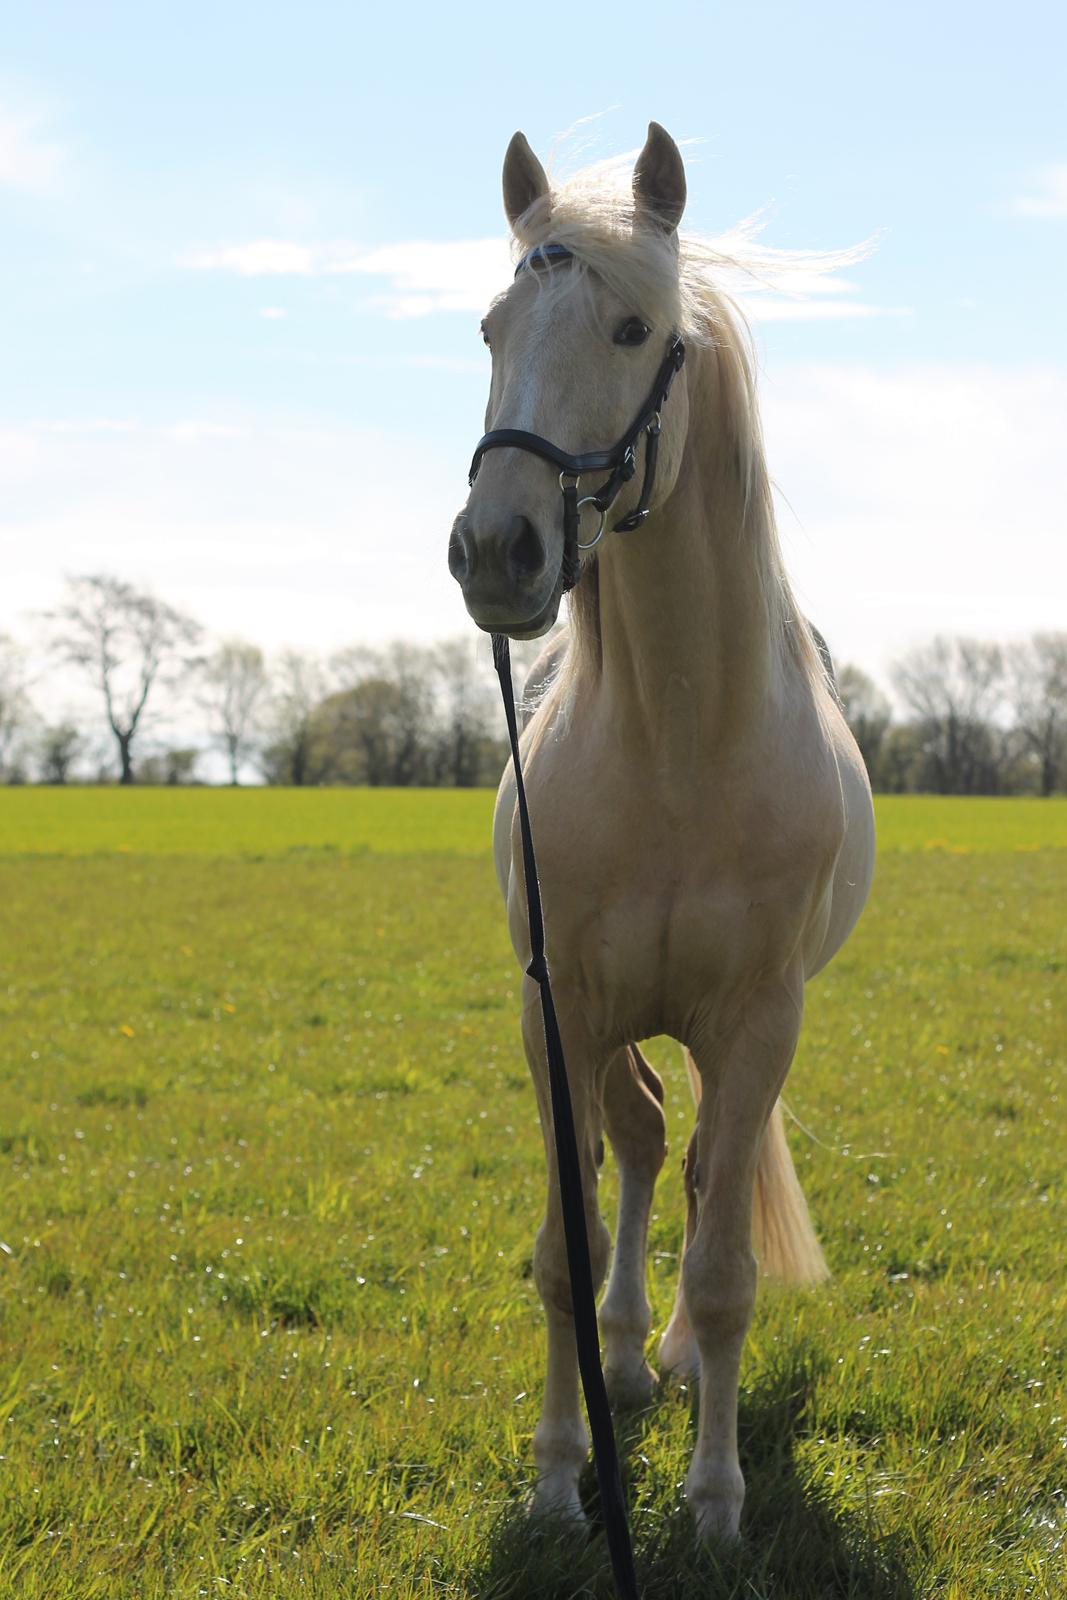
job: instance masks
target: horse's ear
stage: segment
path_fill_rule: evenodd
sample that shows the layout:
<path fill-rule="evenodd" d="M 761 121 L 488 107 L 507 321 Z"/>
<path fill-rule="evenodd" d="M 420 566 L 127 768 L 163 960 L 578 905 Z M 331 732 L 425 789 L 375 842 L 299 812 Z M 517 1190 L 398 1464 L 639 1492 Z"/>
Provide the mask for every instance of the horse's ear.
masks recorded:
<path fill-rule="evenodd" d="M 676 229 L 685 208 L 687 190 L 683 161 L 676 143 L 661 125 L 653 121 L 649 124 L 648 137 L 636 163 L 633 176 L 633 191 L 636 217 L 640 221 L 656 225 L 670 233 Z"/>
<path fill-rule="evenodd" d="M 549 182 L 543 167 L 531 148 L 522 131 L 513 134 L 505 156 L 503 171 L 503 194 L 505 211 L 513 230 L 520 217 L 536 202 L 549 194 Z"/>

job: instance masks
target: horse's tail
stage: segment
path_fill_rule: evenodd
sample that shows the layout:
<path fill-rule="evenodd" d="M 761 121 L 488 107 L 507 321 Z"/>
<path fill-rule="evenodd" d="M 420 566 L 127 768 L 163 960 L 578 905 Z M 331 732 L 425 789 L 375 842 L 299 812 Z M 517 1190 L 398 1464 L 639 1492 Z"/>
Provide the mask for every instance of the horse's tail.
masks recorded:
<path fill-rule="evenodd" d="M 812 1224 L 806 1201 L 796 1174 L 786 1138 L 781 1103 L 779 1099 L 775 1104 L 765 1130 L 756 1171 L 753 1211 L 753 1248 L 763 1270 L 787 1283 L 799 1285 L 822 1281 L 829 1276 L 829 1270 Z M 702 1090 L 701 1079 L 690 1051 L 684 1050 L 686 1065 L 695 1102 L 699 1106 Z"/>

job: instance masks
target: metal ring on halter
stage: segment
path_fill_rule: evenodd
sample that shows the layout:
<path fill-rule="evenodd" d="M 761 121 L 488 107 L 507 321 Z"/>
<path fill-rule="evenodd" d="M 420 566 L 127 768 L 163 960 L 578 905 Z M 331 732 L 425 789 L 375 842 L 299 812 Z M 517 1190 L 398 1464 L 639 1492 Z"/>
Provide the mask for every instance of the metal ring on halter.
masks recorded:
<path fill-rule="evenodd" d="M 607 508 L 599 508 L 600 512 L 600 522 L 596 533 L 590 541 L 584 542 L 577 540 L 577 549 L 586 550 L 593 548 L 600 540 L 605 530 Z M 577 508 L 580 516 L 581 508 L 586 504 L 597 504 L 596 496 L 591 495 L 581 499 L 577 503 Z"/>

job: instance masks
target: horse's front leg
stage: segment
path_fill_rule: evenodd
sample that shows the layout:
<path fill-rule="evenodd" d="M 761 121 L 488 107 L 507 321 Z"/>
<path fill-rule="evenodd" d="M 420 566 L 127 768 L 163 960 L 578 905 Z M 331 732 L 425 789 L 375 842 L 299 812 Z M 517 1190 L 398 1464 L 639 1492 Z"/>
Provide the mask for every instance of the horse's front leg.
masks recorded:
<path fill-rule="evenodd" d="M 613 1405 L 632 1408 L 649 1403 L 657 1382 L 644 1354 L 652 1317 L 646 1290 L 648 1223 L 655 1185 L 666 1151 L 663 1087 L 658 1075 L 634 1044 L 612 1055 L 605 1074 L 602 1098 L 606 1130 L 619 1167 L 619 1200 L 615 1248 L 608 1287 L 598 1316 L 605 1347 L 605 1381 Z"/>
<path fill-rule="evenodd" d="M 757 1268 L 752 1246 L 753 1189 L 764 1131 L 794 1054 L 801 1019 L 803 984 L 798 972 L 767 981 L 748 997 L 726 1039 L 692 1039 L 691 1047 L 702 1081 L 696 1145 L 696 1224 L 683 1261 L 684 1298 L 700 1354 L 700 1400 L 697 1442 L 685 1490 L 701 1537 L 736 1538 L 745 1490 L 737 1453 L 737 1400 L 741 1351 L 755 1302 Z"/>
<path fill-rule="evenodd" d="M 524 979 L 523 1039 L 538 1098 L 548 1166 L 548 1191 L 545 1217 L 536 1237 L 533 1261 L 535 1282 L 544 1307 L 547 1329 L 547 1365 L 542 1411 L 534 1436 L 534 1451 L 538 1474 L 532 1509 L 536 1514 L 584 1519 L 578 1492 L 579 1475 L 588 1455 L 589 1437 L 580 1411 L 574 1321 L 562 1217 L 540 1005 L 535 984 Z M 597 1207 L 598 1152 L 600 1128 L 594 1052 L 571 1028 L 563 1031 L 580 1164 L 594 1293 L 604 1281 L 611 1241 Z"/>

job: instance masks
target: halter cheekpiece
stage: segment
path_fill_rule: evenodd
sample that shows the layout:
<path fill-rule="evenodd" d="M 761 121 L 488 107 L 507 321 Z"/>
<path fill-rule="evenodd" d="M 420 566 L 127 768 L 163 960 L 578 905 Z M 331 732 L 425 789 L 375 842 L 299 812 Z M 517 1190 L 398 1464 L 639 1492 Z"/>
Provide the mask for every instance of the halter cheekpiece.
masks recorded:
<path fill-rule="evenodd" d="M 484 453 L 495 448 L 516 448 L 535 454 L 557 466 L 563 502 L 564 551 L 561 574 L 564 593 L 576 584 L 581 570 L 580 552 L 597 544 L 604 533 L 607 513 L 626 482 L 634 476 L 637 467 L 636 450 L 642 432 L 646 437 L 644 475 L 639 501 L 636 509 L 612 525 L 612 531 L 625 532 L 635 530 L 650 514 L 649 504 L 654 486 L 661 426 L 660 415 L 674 379 L 685 361 L 685 345 L 680 335 L 672 333 L 665 358 L 661 364 L 648 397 L 631 426 L 612 448 L 572 455 L 541 436 L 521 429 L 496 429 L 485 434 L 478 443 L 470 466 L 469 483 L 473 485 Z M 563 245 L 549 242 L 535 247 L 520 260 L 515 273 L 573 259 L 573 253 Z M 581 507 L 590 503 L 600 514 L 600 524 L 594 537 L 583 544 L 578 538 Z M 578 486 L 582 473 L 606 471 L 610 474 L 597 493 L 578 498 Z"/>

